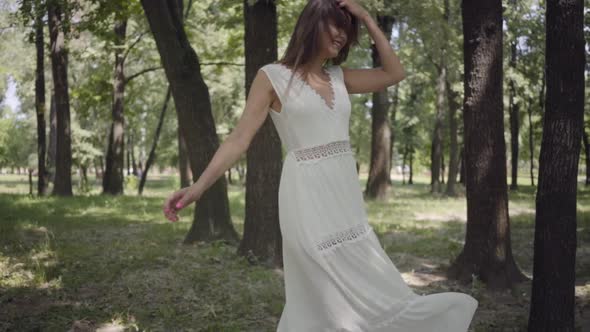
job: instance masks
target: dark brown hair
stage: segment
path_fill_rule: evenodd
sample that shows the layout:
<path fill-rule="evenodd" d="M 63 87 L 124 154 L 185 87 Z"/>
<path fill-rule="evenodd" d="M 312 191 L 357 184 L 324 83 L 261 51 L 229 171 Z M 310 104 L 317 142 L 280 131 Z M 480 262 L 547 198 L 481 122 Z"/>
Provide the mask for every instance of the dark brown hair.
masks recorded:
<path fill-rule="evenodd" d="M 346 60 L 351 46 L 358 45 L 359 26 L 357 18 L 346 9 L 339 6 L 336 0 L 309 0 L 298 17 L 295 27 L 288 45 L 283 56 L 276 62 L 292 69 L 292 74 L 288 85 L 290 85 L 293 77 L 300 67 L 306 64 L 312 59 L 319 54 L 320 33 L 328 30 L 327 22 L 331 22 L 338 28 L 343 30 L 347 36 L 346 42 L 341 49 L 336 57 L 326 60 L 334 65 L 338 65 Z M 304 80 L 307 76 L 308 72 L 304 70 L 301 76 Z"/>

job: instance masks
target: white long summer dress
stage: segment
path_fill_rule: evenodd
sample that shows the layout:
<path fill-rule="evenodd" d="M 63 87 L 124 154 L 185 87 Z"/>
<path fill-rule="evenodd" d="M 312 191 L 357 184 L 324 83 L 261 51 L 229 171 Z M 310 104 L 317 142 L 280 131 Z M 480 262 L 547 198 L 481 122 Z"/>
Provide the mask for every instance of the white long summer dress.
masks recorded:
<path fill-rule="evenodd" d="M 282 104 L 280 113 L 270 108 L 270 115 L 287 153 L 283 165 L 279 188 L 279 216 L 283 247 L 284 276 L 286 300 L 276 332 L 382 332 L 466 332 L 478 305 L 477 300 L 467 294 L 456 292 L 447 292 L 428 295 L 418 295 L 406 284 L 399 271 L 383 249 L 373 229 L 368 222 L 354 155 L 349 143 L 349 122 L 351 106 L 340 66 L 328 66 L 325 71 L 329 74 L 334 101 L 330 106 L 323 97 L 299 76 L 295 76 L 287 95 L 285 91 L 292 69 L 278 63 L 271 63 L 261 67 L 270 80 Z"/>

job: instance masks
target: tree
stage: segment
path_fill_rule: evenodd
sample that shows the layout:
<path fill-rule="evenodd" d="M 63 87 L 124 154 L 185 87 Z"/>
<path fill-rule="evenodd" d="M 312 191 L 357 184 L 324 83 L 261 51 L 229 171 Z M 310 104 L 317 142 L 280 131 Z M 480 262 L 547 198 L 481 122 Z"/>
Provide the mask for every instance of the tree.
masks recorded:
<path fill-rule="evenodd" d="M 389 177 L 391 158 L 391 140 L 392 128 L 389 120 L 390 106 L 389 98 L 387 89 L 372 93 L 372 102 L 371 117 L 372 121 L 371 136 L 371 154 L 368 178 L 366 183 L 365 196 L 367 198 L 383 200 L 386 196 L 387 190 L 390 186 Z M 377 15 L 377 21 L 379 26 L 384 33 L 386 37 L 390 38 L 392 29 L 394 22 L 394 18 L 389 15 Z M 371 54 L 374 68 L 381 66 L 379 55 L 374 43 L 371 47 Z"/>
<path fill-rule="evenodd" d="M 243 238 L 238 249 L 239 254 L 247 257 L 251 255 L 255 256 L 257 260 L 269 265 L 282 266 L 282 241 L 280 229 L 278 210 L 278 195 L 279 183 L 282 167 L 282 151 L 280 139 L 269 115 L 253 138 L 247 153 L 246 196 L 246 213 Z M 252 82 L 260 67 L 275 60 L 277 56 L 277 21 L 276 6 L 274 1 L 258 1 L 252 5 L 247 0 L 243 0 L 243 7 L 245 30 L 244 39 L 245 45 L 246 67 L 246 94 L 247 96 Z"/>
<path fill-rule="evenodd" d="M 105 172 L 103 178 L 103 193 L 115 195 L 123 193 L 124 171 L 125 130 L 124 107 L 125 85 L 126 82 L 124 69 L 125 61 L 125 53 L 123 47 L 125 44 L 127 25 L 127 17 L 118 17 L 115 21 L 114 33 L 115 37 L 115 61 L 113 83 L 112 114 L 112 122 L 110 130 L 106 158 Z"/>
<path fill-rule="evenodd" d="M 500 0 L 464 0 L 462 4 L 464 43 L 464 108 L 463 112 L 467 203 L 467 221 L 465 246 L 448 271 L 448 276 L 463 282 L 469 282 L 474 273 L 492 289 L 508 288 L 526 278 L 519 269 L 512 255 L 511 246 L 506 173 L 506 153 L 502 106 L 502 9 Z"/>
<path fill-rule="evenodd" d="M 37 164 L 38 174 L 37 193 L 40 197 L 45 194 L 47 187 L 48 174 L 46 168 L 46 123 L 45 116 L 46 112 L 45 101 L 45 91 L 44 40 L 44 25 L 43 18 L 45 9 L 40 0 L 36 0 L 34 6 L 35 43 L 36 49 L 36 67 L 35 90 L 35 102 L 37 125 Z"/>
<path fill-rule="evenodd" d="M 56 166 L 54 185 L 52 194 L 63 196 L 71 196 L 72 192 L 71 171 L 72 161 L 71 138 L 70 112 L 68 82 L 68 59 L 65 30 L 67 25 L 66 18 L 67 16 L 64 8 L 66 4 L 64 0 L 48 0 L 48 22 L 50 34 L 50 46 L 52 65 L 52 71 L 55 99 L 57 128 L 56 129 L 56 158 L 55 162 Z"/>
<path fill-rule="evenodd" d="M 141 3 L 151 30 L 154 37 L 167 78 L 170 84 L 176 110 L 179 120 L 179 130 L 187 142 L 187 150 L 193 176 L 193 182 L 204 170 L 220 145 L 211 111 L 211 104 L 209 92 L 201 74 L 199 58 L 189 42 L 182 23 L 182 1 L 166 1 L 142 0 Z M 220 177 L 200 198 L 197 202 L 192 226 L 183 242 L 190 243 L 200 240 L 208 240 L 223 239 L 233 242 L 237 242 L 238 236 L 231 222 L 227 192 L 227 186 L 225 177 Z"/>
<path fill-rule="evenodd" d="M 536 204 L 534 250 L 533 279 L 528 331 L 575 331 L 575 266 L 577 238 L 576 211 L 578 166 L 583 128 L 584 102 L 584 68 L 585 64 L 583 22 L 583 0 L 548 0 L 546 12 L 546 63 L 545 67 L 547 90 L 539 166 L 539 177 Z"/>

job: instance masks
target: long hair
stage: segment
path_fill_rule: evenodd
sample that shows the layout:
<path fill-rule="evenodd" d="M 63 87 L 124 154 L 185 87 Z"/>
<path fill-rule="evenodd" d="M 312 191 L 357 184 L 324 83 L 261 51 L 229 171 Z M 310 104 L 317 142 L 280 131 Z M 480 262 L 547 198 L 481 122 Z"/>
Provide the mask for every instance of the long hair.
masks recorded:
<path fill-rule="evenodd" d="M 292 69 L 292 71 L 287 88 L 288 90 L 294 76 L 297 72 L 299 68 L 303 66 L 319 54 L 320 33 L 328 30 L 327 22 L 332 22 L 336 27 L 345 31 L 347 38 L 346 42 L 341 49 L 336 57 L 326 60 L 334 65 L 338 65 L 346 60 L 351 46 L 358 45 L 359 27 L 357 18 L 344 8 L 341 8 L 335 0 L 309 0 L 298 17 L 294 30 L 284 54 L 277 62 Z M 304 70 L 301 76 L 306 79 L 308 74 L 308 70 Z"/>

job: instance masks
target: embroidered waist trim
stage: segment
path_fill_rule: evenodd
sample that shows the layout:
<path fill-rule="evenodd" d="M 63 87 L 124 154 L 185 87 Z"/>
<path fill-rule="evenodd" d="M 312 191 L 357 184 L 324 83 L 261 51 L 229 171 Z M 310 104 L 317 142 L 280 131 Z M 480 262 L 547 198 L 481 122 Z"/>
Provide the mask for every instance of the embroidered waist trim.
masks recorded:
<path fill-rule="evenodd" d="M 322 159 L 341 154 L 352 153 L 352 151 L 349 140 L 340 140 L 327 143 L 306 148 L 298 149 L 292 151 L 295 157 L 296 161 L 300 162 L 321 160 Z"/>

